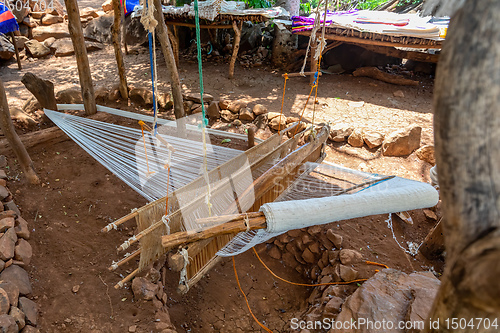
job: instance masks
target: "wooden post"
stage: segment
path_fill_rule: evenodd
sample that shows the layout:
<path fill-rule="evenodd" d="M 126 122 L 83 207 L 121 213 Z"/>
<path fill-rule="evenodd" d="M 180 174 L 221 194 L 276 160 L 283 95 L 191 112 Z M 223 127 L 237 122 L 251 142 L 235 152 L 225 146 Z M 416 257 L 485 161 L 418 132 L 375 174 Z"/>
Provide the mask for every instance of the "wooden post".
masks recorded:
<path fill-rule="evenodd" d="M 91 115 L 97 113 L 94 89 L 91 75 L 87 53 L 80 18 L 80 14 L 77 2 L 77 0 L 65 0 L 66 7 L 68 18 L 68 26 L 75 52 L 76 61 L 77 63 L 84 107 L 87 115 Z"/>
<path fill-rule="evenodd" d="M 230 61 L 229 72 L 229 77 L 231 80 L 234 76 L 234 70 L 240 45 L 241 33 L 243 22 L 239 22 L 238 26 L 237 23 L 233 20 L 232 24 L 235 35 L 233 43 L 233 51 L 232 56 Z"/>
<path fill-rule="evenodd" d="M 434 259 L 443 253 L 445 249 L 444 244 L 444 238 L 442 224 L 440 219 L 436 225 L 428 234 L 419 248 L 419 252 L 423 255 L 428 259 Z"/>
<path fill-rule="evenodd" d="M 10 35 L 11 36 L 13 45 L 14 45 L 16 58 L 18 66 L 19 71 L 20 70 L 22 69 L 21 60 L 20 62 L 19 52 L 16 44 L 15 37 L 14 33 L 11 30 Z"/>
<path fill-rule="evenodd" d="M 500 82 L 499 78 L 500 64 L 497 60 L 500 56 L 500 2 L 495 0 L 468 0 L 452 18 L 440 58 L 435 82 L 434 101 L 434 115 L 436 158 L 444 219 L 443 223 L 446 251 L 446 266 L 434 304 L 429 316 L 433 322 L 440 320 L 440 327 L 427 327 L 426 332 L 498 332 L 498 326 L 482 326 L 483 322 L 500 322 L 500 285 L 498 281 L 500 274 L 500 148 Z M 476 326 L 460 325 L 455 328 L 445 326 L 446 320 L 450 323 L 458 318 L 458 322 L 474 322 Z"/>
<path fill-rule="evenodd" d="M 112 36 L 115 55 L 117 63 L 119 78 L 120 81 L 119 86 L 120 95 L 124 100 L 128 100 L 128 90 L 124 64 L 123 55 L 121 48 L 121 44 L 120 23 L 122 17 L 119 0 L 112 0 L 114 13 L 114 20 L 112 30 Z"/>
<path fill-rule="evenodd" d="M 54 92 L 54 85 L 51 81 L 39 78 L 35 74 L 31 73 L 27 73 L 22 77 L 21 81 L 29 91 L 33 94 L 40 104 L 42 108 L 44 108 L 52 110 L 57 111 L 57 105 Z"/>
<path fill-rule="evenodd" d="M 39 184 L 40 182 L 33 167 L 33 163 L 19 137 L 15 131 L 11 118 L 5 90 L 3 83 L 0 79 L 0 128 L 7 139 L 12 149 L 16 155 L 20 165 L 28 180 L 32 184 Z"/>
<path fill-rule="evenodd" d="M 125 7 L 124 7 L 122 2 L 120 0 L 121 19 L 121 27 L 120 31 L 125 51 L 126 56 L 127 55 L 129 54 L 126 40 L 126 36 L 125 17 Z"/>
<path fill-rule="evenodd" d="M 157 28 L 158 36 L 161 46 L 162 52 L 164 56 L 167 68 L 170 73 L 170 80 L 174 105 L 174 112 L 176 119 L 180 119 L 185 116 L 184 112 L 182 92 L 177 68 L 171 44 L 168 35 L 168 31 L 165 23 L 160 0 L 154 0 L 155 9 L 154 16 L 158 23 Z"/>

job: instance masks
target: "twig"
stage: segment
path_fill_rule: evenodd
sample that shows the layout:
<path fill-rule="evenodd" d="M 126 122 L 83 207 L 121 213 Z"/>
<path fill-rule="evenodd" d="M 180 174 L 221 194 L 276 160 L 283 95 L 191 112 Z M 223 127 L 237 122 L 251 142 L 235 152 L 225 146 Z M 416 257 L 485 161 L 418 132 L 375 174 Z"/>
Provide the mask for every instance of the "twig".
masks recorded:
<path fill-rule="evenodd" d="M 101 281 L 106 287 L 106 294 L 108 298 L 111 310 L 111 317 L 109 318 L 113 319 L 114 315 L 114 313 L 111 298 L 109 294 L 109 287 L 104 281 L 101 276 L 102 275 L 98 275 Z"/>

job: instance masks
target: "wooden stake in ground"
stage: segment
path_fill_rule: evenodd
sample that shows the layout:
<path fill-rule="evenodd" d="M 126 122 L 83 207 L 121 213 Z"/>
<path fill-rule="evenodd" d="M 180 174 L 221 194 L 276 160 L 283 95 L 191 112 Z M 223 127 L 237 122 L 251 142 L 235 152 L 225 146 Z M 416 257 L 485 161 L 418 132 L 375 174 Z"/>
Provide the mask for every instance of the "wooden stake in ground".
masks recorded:
<path fill-rule="evenodd" d="M 234 76 L 234 72 L 235 64 L 237 57 L 240 45 L 241 33 L 243 22 L 240 22 L 238 25 L 234 20 L 232 24 L 232 25 L 235 35 L 233 45 L 233 51 L 230 62 L 229 73 L 229 77 L 231 80 Z"/>
<path fill-rule="evenodd" d="M 40 182 L 34 170 L 32 161 L 27 152 L 15 130 L 10 115 L 9 108 L 3 83 L 0 79 L 0 128 L 7 139 L 12 149 L 16 155 L 22 169 L 28 180 L 31 184 L 39 184 Z"/>
<path fill-rule="evenodd" d="M 13 45 L 14 45 L 16 58 L 18 66 L 18 69 L 21 70 L 22 68 L 22 67 L 19 55 L 19 50 L 18 50 L 16 42 L 14 33 L 11 30 L 10 35 L 11 36 Z"/>
<path fill-rule="evenodd" d="M 54 85 L 51 81 L 42 79 L 34 74 L 32 73 L 27 73 L 22 77 L 21 81 L 29 91 L 33 94 L 40 104 L 42 108 L 44 108 L 56 111 L 57 109 L 57 105 L 54 92 Z"/>
<path fill-rule="evenodd" d="M 174 112 L 176 119 L 180 119 L 185 116 L 184 112 L 182 92 L 177 68 L 171 44 L 169 38 L 166 25 L 165 23 L 160 0 L 154 0 L 155 11 L 154 12 L 154 16 L 158 23 L 156 28 L 161 46 L 162 52 L 164 56 L 167 68 L 170 74 L 170 81 L 172 89 L 172 94 L 174 106 Z"/>
<path fill-rule="evenodd" d="M 434 96 L 434 129 L 437 166 L 444 219 L 442 220 L 446 251 L 446 266 L 434 304 L 429 316 L 433 321 L 469 323 L 455 328 L 443 326 L 427 328 L 426 332 L 497 332 L 500 324 L 500 286 L 498 279 L 500 272 L 500 81 L 500 2 L 495 0 L 468 0 L 452 19 L 440 58 L 436 78 Z"/>
<path fill-rule="evenodd" d="M 112 36 L 115 55 L 117 63 L 119 78 L 120 82 L 119 87 L 120 94 L 123 99 L 128 100 L 128 92 L 123 55 L 121 48 L 121 42 L 120 25 L 122 13 L 121 10 L 119 0 L 112 0 L 114 13 L 114 20 L 112 28 Z"/>
<path fill-rule="evenodd" d="M 81 24 L 79 8 L 78 7 L 77 0 L 65 0 L 66 7 L 68 18 L 68 26 L 75 52 L 78 69 L 81 88 L 84 107 L 87 115 L 91 115 L 97 113 L 95 98 L 94 88 L 92 80 L 86 48 Z"/>

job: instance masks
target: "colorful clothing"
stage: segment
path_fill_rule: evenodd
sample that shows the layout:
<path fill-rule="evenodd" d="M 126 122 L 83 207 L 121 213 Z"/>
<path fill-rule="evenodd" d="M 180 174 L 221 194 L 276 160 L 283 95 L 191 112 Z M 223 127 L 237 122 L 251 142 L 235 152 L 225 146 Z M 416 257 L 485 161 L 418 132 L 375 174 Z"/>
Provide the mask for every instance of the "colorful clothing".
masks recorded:
<path fill-rule="evenodd" d="M 15 17 L 9 9 L 4 3 L 5 2 L 0 2 L 0 33 L 5 34 L 9 33 L 10 32 L 19 30 L 19 27 Z"/>
<path fill-rule="evenodd" d="M 124 8 L 125 16 L 127 16 L 133 12 L 135 7 L 136 6 L 140 4 L 139 1 L 140 0 L 121 0 L 123 8 Z"/>

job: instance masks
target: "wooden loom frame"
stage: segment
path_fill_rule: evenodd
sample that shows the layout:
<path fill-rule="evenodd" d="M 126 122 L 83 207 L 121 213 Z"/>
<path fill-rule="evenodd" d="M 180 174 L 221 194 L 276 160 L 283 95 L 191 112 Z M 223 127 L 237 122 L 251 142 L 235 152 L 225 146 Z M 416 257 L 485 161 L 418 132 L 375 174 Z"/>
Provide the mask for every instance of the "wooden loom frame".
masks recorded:
<path fill-rule="evenodd" d="M 328 127 L 322 127 L 310 142 L 296 149 L 299 139 L 309 128 L 281 143 L 283 135 L 293 130 L 297 124 L 275 134 L 268 139 L 209 172 L 210 182 L 224 180 L 226 175 L 232 175 L 231 179 L 212 189 L 212 197 L 227 189 L 235 179 L 244 174 L 238 171 L 244 161 L 248 161 L 252 173 L 264 165 L 278 159 L 280 164 L 292 165 L 279 178 L 278 182 L 259 184 L 259 177 L 254 181 L 255 189 L 255 201 L 249 211 L 258 211 L 262 204 L 274 201 L 285 188 L 284 184 L 290 184 L 297 175 L 297 171 L 304 162 L 319 162 L 324 156 L 323 149 L 328 136 Z M 141 248 L 110 267 L 110 271 L 140 255 L 140 266 L 114 287 L 121 287 L 138 273 L 170 250 L 162 247 L 161 237 L 168 233 L 161 219 L 165 210 L 165 198 L 161 198 L 140 208 L 115 222 L 116 226 L 131 218 L 136 217 L 138 237 L 146 231 L 148 233 L 138 238 Z M 201 279 L 221 258 L 214 255 L 227 244 L 236 234 L 227 234 L 193 243 L 185 246 L 189 259 L 189 263 L 184 263 L 184 256 L 179 253 L 172 254 L 167 261 L 171 269 L 179 272 L 186 268 L 187 280 L 185 284 L 179 286 L 179 292 L 185 293 Z M 170 233 L 184 231 L 182 216 L 177 198 L 178 190 L 189 191 L 204 186 L 204 178 L 200 177 L 171 194 L 169 199 L 170 221 Z M 205 200 L 205 195 L 194 198 L 189 206 L 194 206 Z M 147 216 L 149 220 L 146 224 L 142 215 Z"/>

